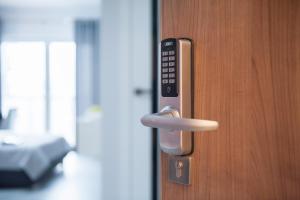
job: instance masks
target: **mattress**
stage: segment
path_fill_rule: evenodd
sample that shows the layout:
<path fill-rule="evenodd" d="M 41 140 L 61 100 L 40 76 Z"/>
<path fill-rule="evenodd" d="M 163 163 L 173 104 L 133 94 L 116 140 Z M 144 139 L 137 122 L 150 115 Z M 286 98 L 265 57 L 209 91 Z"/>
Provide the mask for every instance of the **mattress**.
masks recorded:
<path fill-rule="evenodd" d="M 50 134 L 40 134 L 36 135 L 24 134 L 25 133 L 20 134 L 0 131 L 0 186 L 7 186 L 22 185 L 19 181 L 23 181 L 23 185 L 30 184 L 35 182 L 42 178 L 45 174 L 47 172 L 63 159 L 63 158 L 71 149 L 67 142 L 66 142 L 64 138 L 55 136 Z M 13 179 L 17 180 L 15 184 L 13 180 L 9 179 Z"/>

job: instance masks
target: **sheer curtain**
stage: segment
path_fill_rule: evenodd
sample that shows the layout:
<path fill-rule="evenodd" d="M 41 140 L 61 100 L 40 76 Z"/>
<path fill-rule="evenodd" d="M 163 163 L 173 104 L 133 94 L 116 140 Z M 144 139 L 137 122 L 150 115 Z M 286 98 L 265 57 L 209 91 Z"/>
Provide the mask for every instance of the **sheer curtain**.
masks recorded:
<path fill-rule="evenodd" d="M 77 20 L 75 23 L 75 31 L 76 53 L 76 115 L 79 116 L 83 114 L 86 109 L 90 106 L 94 104 L 99 104 L 99 55 L 99 20 Z"/>

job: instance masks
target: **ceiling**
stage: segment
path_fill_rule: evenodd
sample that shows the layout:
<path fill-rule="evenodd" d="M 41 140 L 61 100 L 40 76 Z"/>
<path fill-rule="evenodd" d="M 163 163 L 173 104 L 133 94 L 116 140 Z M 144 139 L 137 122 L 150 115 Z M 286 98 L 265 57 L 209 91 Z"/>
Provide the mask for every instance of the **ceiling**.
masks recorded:
<path fill-rule="evenodd" d="M 68 18 L 99 18 L 101 13 L 101 0 L 0 0 L 0 16 L 2 20 L 18 20 L 22 19 L 23 21 L 27 19 L 32 20 L 42 20 L 49 19 L 53 20 L 55 18 L 63 19 Z"/>
<path fill-rule="evenodd" d="M 64 7 L 91 6 L 100 6 L 101 0 L 0 0 L 0 6 L 3 7 Z"/>

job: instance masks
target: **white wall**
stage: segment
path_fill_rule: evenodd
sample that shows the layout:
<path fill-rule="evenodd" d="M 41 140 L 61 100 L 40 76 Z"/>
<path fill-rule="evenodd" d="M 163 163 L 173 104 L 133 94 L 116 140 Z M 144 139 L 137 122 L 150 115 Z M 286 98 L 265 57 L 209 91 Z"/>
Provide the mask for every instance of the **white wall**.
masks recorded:
<path fill-rule="evenodd" d="M 100 5 L 101 1 L 99 0 L 56 0 L 1 0 L 0 2 L 0 6 L 15 7 L 19 8 L 20 7 L 43 7 L 50 8 L 55 6 L 56 7 L 72 7 L 77 6 L 75 7 L 87 6 L 87 5 L 96 7 Z"/>
<path fill-rule="evenodd" d="M 126 180 L 130 179 L 128 174 L 129 168 L 129 147 L 130 143 L 129 132 L 129 117 L 123 114 L 130 112 L 129 107 L 129 94 L 130 92 L 129 79 L 130 66 L 128 57 L 130 56 L 128 47 L 129 45 L 129 19 L 128 15 L 129 9 L 127 3 L 121 4 L 122 0 L 104 0 L 102 4 L 102 22 L 100 38 L 100 64 L 101 68 L 100 73 L 100 100 L 103 111 L 102 156 L 102 188 L 101 193 L 103 199 L 117 200 L 122 199 L 126 200 L 129 196 L 129 192 L 130 184 L 126 184 Z"/>
<path fill-rule="evenodd" d="M 1 6 L 0 2 L 0 18 L 3 24 L 2 29 L 2 34 L 3 40 L 47 40 L 63 41 L 73 40 L 73 23 L 75 19 L 96 19 L 100 18 L 100 6 L 65 6 L 37 7 L 29 6 L 17 7 Z"/>
<path fill-rule="evenodd" d="M 136 87 L 140 87 L 146 89 L 150 89 L 151 63 L 151 50 L 150 46 L 151 42 L 151 25 L 150 18 L 151 4 L 151 0 L 104 0 L 102 3 L 101 19 L 100 60 L 101 64 L 100 77 L 101 84 L 100 93 L 100 101 L 103 109 L 102 156 L 102 199 L 117 200 L 151 200 L 151 156 L 150 158 L 151 142 L 150 129 L 141 126 L 139 118 L 144 114 L 150 112 L 150 96 L 136 97 L 133 92 Z"/>
<path fill-rule="evenodd" d="M 40 19 L 59 19 L 61 20 L 79 18 L 99 18 L 101 14 L 100 9 L 101 11 L 100 0 L 98 5 L 87 5 L 89 4 L 78 6 L 58 6 L 60 5 L 54 6 L 45 6 L 47 5 L 41 6 L 35 6 L 31 5 L 27 6 L 17 6 L 19 7 L 11 6 L 2 6 L 0 0 L 0 17 L 5 20 L 6 19 L 21 19 L 19 18 L 28 19 L 33 19 L 31 18 Z"/>
<path fill-rule="evenodd" d="M 73 41 L 73 21 L 69 20 L 62 21 L 50 19 L 46 20 L 41 20 L 37 19 L 37 20 L 31 19 L 33 20 L 17 19 L 8 19 L 3 21 L 2 26 L 3 27 L 2 32 L 2 40 L 5 41 Z"/>

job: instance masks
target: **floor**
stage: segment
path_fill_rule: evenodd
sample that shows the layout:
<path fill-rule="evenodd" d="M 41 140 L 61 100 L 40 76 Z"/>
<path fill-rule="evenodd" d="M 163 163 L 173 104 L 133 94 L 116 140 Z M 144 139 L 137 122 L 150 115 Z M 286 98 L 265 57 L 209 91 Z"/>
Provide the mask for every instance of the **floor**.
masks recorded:
<path fill-rule="evenodd" d="M 52 174 L 47 178 L 40 183 L 28 188 L 8 189 L 0 189 L 0 200 L 64 200 L 68 199 L 77 200 L 100 200 L 100 165 L 98 161 L 81 156 L 72 152 L 67 155 L 62 164 L 58 165 Z"/>

